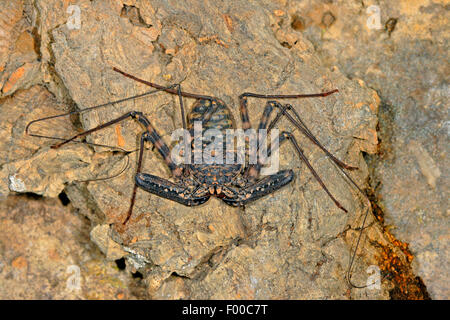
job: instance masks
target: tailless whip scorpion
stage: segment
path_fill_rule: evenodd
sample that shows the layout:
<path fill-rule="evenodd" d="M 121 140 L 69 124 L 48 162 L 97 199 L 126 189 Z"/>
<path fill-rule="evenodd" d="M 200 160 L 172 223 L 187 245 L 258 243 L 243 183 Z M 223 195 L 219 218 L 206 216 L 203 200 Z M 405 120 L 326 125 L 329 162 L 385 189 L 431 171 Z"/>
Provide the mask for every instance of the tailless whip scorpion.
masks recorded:
<path fill-rule="evenodd" d="M 229 108 L 222 100 L 216 97 L 191 93 L 183 91 L 180 84 L 164 86 L 141 79 L 118 69 L 112 69 L 126 77 L 156 89 L 142 94 L 76 111 L 31 121 L 26 128 L 26 133 L 31 136 L 61 140 L 50 147 L 57 149 L 70 142 L 83 142 L 79 140 L 87 135 L 118 123 L 130 118 L 136 120 L 143 128 L 140 138 L 137 165 L 129 209 L 122 223 L 123 227 L 128 223 L 132 214 L 138 188 L 160 197 L 174 201 L 187 206 L 197 206 L 203 204 L 211 197 L 217 197 L 229 206 L 243 206 L 275 192 L 292 181 L 295 173 L 291 170 L 282 170 L 273 174 L 261 177 L 261 170 L 264 165 L 260 160 L 253 164 L 227 163 L 197 163 L 193 162 L 180 164 L 175 163 L 171 156 L 171 151 L 151 122 L 142 112 L 130 111 L 117 118 L 66 139 L 31 133 L 29 129 L 32 124 L 75 113 L 79 113 L 145 96 L 156 92 L 163 91 L 178 96 L 183 129 L 194 137 L 194 123 L 198 120 L 202 125 L 202 133 L 213 128 L 223 133 L 229 129 L 235 129 L 234 120 Z M 365 194 L 348 174 L 345 170 L 353 171 L 358 168 L 344 163 L 329 152 L 316 138 L 308 128 L 295 109 L 289 104 L 282 104 L 276 100 L 281 99 L 322 98 L 338 93 L 338 88 L 327 92 L 309 94 L 269 95 L 245 92 L 239 96 L 239 108 L 243 131 L 251 128 L 247 106 L 248 98 L 267 100 L 258 128 L 270 132 L 283 116 L 306 137 L 324 152 L 357 190 L 367 199 Z M 161 155 L 172 174 L 174 182 L 151 174 L 141 172 L 145 142 L 150 142 Z M 295 149 L 297 155 L 306 165 L 318 183 L 338 208 L 347 212 L 343 205 L 334 197 L 306 157 L 304 152 L 294 135 L 288 131 L 284 131 L 279 135 L 278 148 L 284 141 L 289 141 Z M 351 286 L 359 288 L 368 287 L 354 285 L 351 281 L 351 271 L 370 207 L 368 200 L 368 207 L 360 231 L 355 248 L 351 255 L 347 276 L 347 280 Z M 187 115 L 185 113 L 183 98 L 191 98 L 196 100 Z M 275 110 L 275 115 L 269 124 L 269 120 Z M 190 156 L 194 157 L 195 145 Z M 97 144 L 84 142 L 91 145 L 102 146 Z"/>

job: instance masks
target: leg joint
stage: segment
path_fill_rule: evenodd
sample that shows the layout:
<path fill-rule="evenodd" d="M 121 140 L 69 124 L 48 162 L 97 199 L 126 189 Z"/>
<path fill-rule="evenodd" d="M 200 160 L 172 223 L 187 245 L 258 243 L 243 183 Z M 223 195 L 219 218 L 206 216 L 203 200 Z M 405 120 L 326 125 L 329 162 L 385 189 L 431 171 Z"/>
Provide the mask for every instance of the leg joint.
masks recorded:
<path fill-rule="evenodd" d="M 138 111 L 131 111 L 130 114 L 130 116 L 134 119 L 138 118 L 143 116 L 143 113 Z"/>

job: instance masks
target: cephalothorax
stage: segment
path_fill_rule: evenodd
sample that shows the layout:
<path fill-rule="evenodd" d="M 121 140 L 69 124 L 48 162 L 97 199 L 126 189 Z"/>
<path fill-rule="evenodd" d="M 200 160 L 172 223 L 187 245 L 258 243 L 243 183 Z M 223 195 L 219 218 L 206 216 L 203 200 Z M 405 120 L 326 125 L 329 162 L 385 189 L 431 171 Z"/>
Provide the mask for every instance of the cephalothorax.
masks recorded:
<path fill-rule="evenodd" d="M 152 194 L 189 206 L 195 206 L 203 204 L 211 197 L 217 197 L 228 205 L 235 206 L 242 206 L 274 192 L 291 182 L 295 176 L 292 170 L 282 170 L 271 175 L 261 177 L 260 173 L 263 165 L 259 160 L 255 163 L 242 165 L 238 163 L 228 164 L 224 161 L 222 164 L 195 163 L 195 161 L 188 163 L 176 164 L 171 156 L 171 151 L 146 116 L 142 112 L 131 111 L 106 123 L 80 133 L 66 140 L 58 138 L 63 141 L 51 147 L 58 148 L 65 144 L 92 133 L 130 118 L 134 119 L 140 123 L 144 130 L 140 137 L 140 145 L 134 186 L 128 212 L 122 223 L 126 225 L 132 215 L 136 192 L 138 187 Z M 132 97 L 81 110 L 86 111 L 104 106 L 129 100 L 159 91 L 164 91 L 178 96 L 179 100 L 183 129 L 194 137 L 194 125 L 196 121 L 201 123 L 203 132 L 209 129 L 215 129 L 224 133 L 227 129 L 235 129 L 235 123 L 230 111 L 223 101 L 215 97 L 184 92 L 179 84 L 166 87 L 140 79 L 114 67 L 114 70 L 129 78 L 152 87 L 156 90 Z M 258 128 L 270 132 L 282 117 L 286 117 L 297 129 L 322 150 L 329 157 L 356 188 L 363 194 L 361 190 L 357 185 L 347 174 L 344 169 L 351 170 L 358 169 L 344 163 L 331 154 L 314 136 L 291 105 L 278 103 L 275 99 L 290 99 L 324 97 L 339 92 L 336 88 L 332 91 L 314 94 L 268 95 L 249 93 L 244 93 L 239 96 L 242 129 L 246 130 L 251 128 L 246 101 L 249 97 L 267 100 Z M 145 142 L 151 142 L 163 158 L 172 174 L 174 182 L 148 173 L 141 172 L 144 147 Z M 291 132 L 283 131 L 279 136 L 278 147 L 286 140 L 291 142 L 301 160 L 305 163 L 315 178 L 335 204 L 344 211 L 348 212 L 334 197 L 327 188 L 304 154 L 302 149 Z M 28 128 L 34 123 L 70 114 L 62 114 L 32 121 L 27 126 L 26 130 L 29 135 L 48 138 L 56 138 L 30 133 Z M 183 97 L 196 99 L 189 113 L 185 115 Z M 275 110 L 277 114 L 269 124 L 269 119 Z M 190 156 L 194 157 L 195 147 Z M 352 260 L 356 253 L 355 249 Z"/>

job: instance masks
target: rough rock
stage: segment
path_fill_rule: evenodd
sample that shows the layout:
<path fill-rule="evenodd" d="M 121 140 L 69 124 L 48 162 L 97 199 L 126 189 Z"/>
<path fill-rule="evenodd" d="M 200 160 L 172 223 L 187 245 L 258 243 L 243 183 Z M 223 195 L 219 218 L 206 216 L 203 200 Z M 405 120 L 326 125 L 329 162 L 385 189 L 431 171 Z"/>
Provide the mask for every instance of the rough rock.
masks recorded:
<path fill-rule="evenodd" d="M 70 206 L 64 207 L 58 199 L 36 199 L 23 196 L 11 196 L 5 201 L 0 202 L 0 223 L 2 231 L 0 235 L 0 299 L 135 299 L 137 294 L 141 297 L 139 282 L 131 280 L 125 271 L 120 271 L 115 263 L 105 261 L 102 254 L 89 240 L 89 232 L 90 224 L 83 216 L 74 213 Z"/>
<path fill-rule="evenodd" d="M 4 196 L 11 192 L 30 192 L 53 198 L 64 190 L 75 208 L 91 219 L 94 225 L 91 238 L 110 259 L 126 258 L 128 270 L 142 273 L 150 298 L 301 299 L 388 298 L 389 283 L 383 282 L 378 290 L 350 288 L 345 278 L 350 254 L 365 212 L 366 200 L 348 183 L 320 150 L 298 132 L 294 132 L 308 158 L 335 196 L 348 209 L 348 215 L 335 206 L 288 144 L 282 147 L 280 169 L 293 168 L 296 178 L 289 186 L 242 209 L 229 207 L 215 198 L 200 207 L 189 208 L 138 190 L 133 216 L 124 230 L 117 230 L 128 210 L 133 184 L 139 133 L 143 131 L 136 122 L 129 120 L 90 135 L 87 142 L 122 148 L 118 153 L 103 147 L 73 143 L 56 150 L 49 147 L 56 142 L 24 135 L 25 125 L 31 120 L 104 103 L 145 92 L 149 88 L 113 72 L 115 66 L 141 78 L 165 85 L 180 83 L 184 91 L 218 96 L 228 104 L 240 128 L 238 96 L 245 91 L 269 94 L 316 93 L 338 88 L 340 92 L 325 98 L 290 101 L 321 143 L 339 158 L 361 169 L 350 174 L 361 187 L 365 185 L 368 173 L 361 151 L 372 153 L 377 150 L 376 124 L 379 98 L 362 80 L 349 80 L 336 68 L 324 68 L 310 41 L 295 29 L 280 28 L 278 4 L 255 1 L 227 1 L 222 3 L 147 1 L 79 1 L 81 24 L 79 29 L 67 28 L 67 3 L 36 0 L 32 9 L 31 24 L 36 26 L 40 39 L 37 45 L 41 62 L 42 81 L 39 86 L 26 87 L 1 102 L 10 110 L 2 121 L 2 134 L 6 139 L 0 149 L 8 151 L 2 156 L 1 191 Z M 166 142 L 170 141 L 170 132 L 182 126 L 177 97 L 162 93 L 82 113 L 79 119 L 67 117 L 36 124 L 34 130 L 53 136 L 67 137 L 81 129 L 92 128 L 132 110 L 142 111 L 149 117 Z M 363 240 L 356 263 L 353 282 L 366 284 L 368 266 L 376 263 L 377 248 Z M 170 179 L 169 171 L 155 150 L 147 145 L 143 170 Z M 256 126 L 265 103 L 252 98 L 248 107 L 252 124 Z M 371 240 L 385 241 L 378 225 L 374 224 L 366 233 Z M 128 161 L 123 150 L 129 151 L 129 165 L 124 173 L 112 179 L 85 182 L 90 180 L 114 176 L 124 168 Z M 295 130 L 283 120 L 279 129 Z M 115 247 L 113 256 L 108 256 L 110 245 Z M 8 135 L 14 127 L 17 135 Z M 189 107 L 194 101 L 186 99 Z"/>
<path fill-rule="evenodd" d="M 297 21 L 304 22 L 299 31 L 313 43 L 323 62 L 329 67 L 336 66 L 348 77 L 363 79 L 368 86 L 376 90 L 381 99 L 379 132 L 380 148 L 378 155 L 367 157 L 372 171 L 371 184 L 379 200 L 378 204 L 384 211 L 386 223 L 397 238 L 410 244 L 410 249 L 415 258 L 413 262 L 414 273 L 422 278 L 432 298 L 447 300 L 450 296 L 449 271 L 447 267 L 449 260 L 449 234 L 448 205 L 449 183 L 448 114 L 449 88 L 448 84 L 449 64 L 449 21 L 450 15 L 448 1 L 399 1 L 395 5 L 390 1 L 366 1 L 362 2 L 310 0 L 289 2 L 289 7 L 279 6 L 284 12 L 282 27 Z M 330 15 L 334 17 L 333 24 L 324 25 L 324 19 Z M 379 16 L 379 27 L 375 22 Z"/>
<path fill-rule="evenodd" d="M 0 41 L 0 97 L 12 95 L 16 91 L 21 88 L 27 88 L 37 83 L 41 80 L 39 71 L 40 65 L 38 53 L 36 51 L 36 40 L 33 34 L 33 30 L 28 15 L 29 12 L 22 0 L 14 0 L 12 1 L 3 1 L 0 5 Z"/>

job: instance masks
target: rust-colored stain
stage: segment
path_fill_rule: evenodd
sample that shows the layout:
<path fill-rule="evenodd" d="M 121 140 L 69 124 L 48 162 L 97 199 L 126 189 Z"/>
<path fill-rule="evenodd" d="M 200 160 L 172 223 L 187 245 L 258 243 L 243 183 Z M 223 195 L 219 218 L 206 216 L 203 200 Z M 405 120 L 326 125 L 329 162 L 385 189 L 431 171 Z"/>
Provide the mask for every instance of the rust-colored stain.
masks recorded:
<path fill-rule="evenodd" d="M 138 238 L 137 237 L 133 237 L 130 242 L 132 244 L 137 242 L 138 240 Z"/>
<path fill-rule="evenodd" d="M 53 249 L 49 249 L 47 252 L 48 256 L 51 260 L 60 260 L 60 256 L 57 251 L 58 250 Z"/>
<path fill-rule="evenodd" d="M 233 23 L 232 20 L 230 16 L 226 14 L 224 14 L 223 17 L 225 21 L 227 28 L 231 33 L 234 31 Z"/>
<path fill-rule="evenodd" d="M 13 260 L 11 264 L 12 266 L 13 267 L 17 269 L 22 269 L 26 268 L 28 264 L 26 259 L 22 256 L 19 256 Z"/>
<path fill-rule="evenodd" d="M 206 42 L 208 43 L 213 41 L 217 44 L 226 48 L 229 48 L 229 46 L 216 35 L 212 35 L 214 36 L 208 36 L 199 38 L 198 41 L 201 43 Z"/>
<path fill-rule="evenodd" d="M 116 124 L 115 129 L 117 137 L 118 143 L 119 146 L 122 147 L 125 145 L 125 141 L 121 133 L 121 128 L 120 124 Z"/>
<path fill-rule="evenodd" d="M 22 78 L 25 72 L 25 64 L 14 71 L 10 76 L 4 85 L 2 89 L 3 93 L 6 93 L 12 89 L 12 88 L 17 82 L 20 78 Z"/>
<path fill-rule="evenodd" d="M 274 11 L 274 15 L 278 17 L 280 17 L 284 15 L 286 13 L 282 10 L 279 9 L 275 10 Z"/>
<path fill-rule="evenodd" d="M 381 224 L 383 228 L 383 232 L 389 241 L 389 245 L 382 244 L 380 241 L 375 244 L 381 249 L 380 255 L 377 259 L 381 274 L 393 284 L 393 288 L 390 292 L 391 299 L 396 300 L 426 300 L 430 299 L 429 295 L 421 279 L 413 274 L 411 264 L 414 258 L 409 248 L 409 244 L 399 240 L 390 232 L 385 224 L 384 213 L 382 209 L 378 204 L 380 200 L 373 189 L 371 188 L 367 190 L 367 194 L 372 206 L 374 216 Z M 403 254 L 403 258 L 398 256 L 399 250 Z"/>
<path fill-rule="evenodd" d="M 122 300 L 126 297 L 125 296 L 123 293 L 119 293 L 116 295 L 117 299 Z"/>
<path fill-rule="evenodd" d="M 378 256 L 378 264 L 383 275 L 387 275 L 387 278 L 394 284 L 394 288 L 390 292 L 391 299 L 400 300 L 428 300 L 430 298 L 422 281 L 419 277 L 414 276 L 411 269 L 411 264 L 413 257 L 408 248 L 408 244 L 396 239 L 388 232 L 385 233 L 392 238 L 392 245 L 400 249 L 405 254 L 406 262 L 402 259 L 388 246 L 384 246 L 378 242 L 382 250 L 379 258 Z"/>

